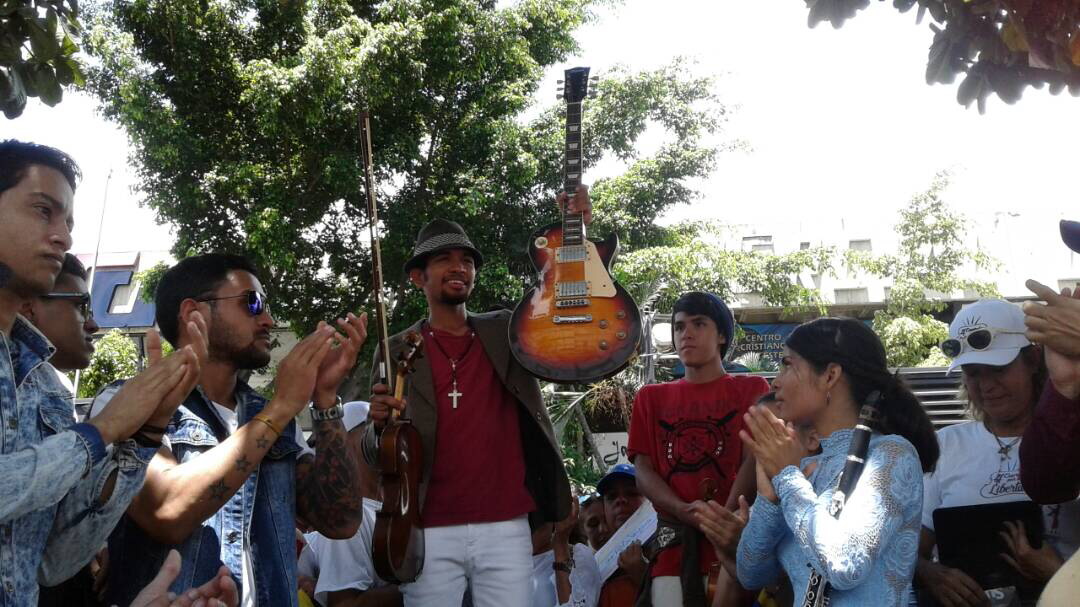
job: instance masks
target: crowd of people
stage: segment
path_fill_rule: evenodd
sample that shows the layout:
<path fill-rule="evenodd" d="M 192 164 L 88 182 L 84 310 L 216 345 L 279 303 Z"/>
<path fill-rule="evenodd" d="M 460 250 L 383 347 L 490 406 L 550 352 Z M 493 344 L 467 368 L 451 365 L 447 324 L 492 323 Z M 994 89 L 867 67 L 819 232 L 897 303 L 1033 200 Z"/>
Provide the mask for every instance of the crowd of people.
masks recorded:
<path fill-rule="evenodd" d="M 76 419 L 67 373 L 89 365 L 95 331 L 85 267 L 69 253 L 78 166 L 60 150 L 19 141 L 0 141 L 0 468 L 7 496 L 0 504 L 0 606 L 65 605 L 244 605 L 552 607 L 818 605 L 962 606 L 1020 604 L 1067 605 L 1080 587 L 1080 504 L 1080 292 L 1056 292 L 1031 281 L 1037 301 L 978 300 L 959 310 L 941 347 L 960 373 L 972 420 L 935 431 L 918 398 L 887 365 L 883 343 L 862 320 L 821 317 L 791 332 L 776 379 L 726 372 L 723 361 L 738 331 L 730 308 L 715 294 L 688 291 L 673 306 L 673 344 L 686 373 L 680 380 L 645 386 L 634 397 L 626 462 L 612 466 L 591 494 L 572 489 L 538 383 L 510 354 L 507 310 L 473 314 L 466 307 L 484 258 L 458 223 L 436 218 L 421 230 L 403 272 L 427 300 L 428 314 L 410 327 L 427 345 L 401 399 L 374 376 L 371 400 L 342 403 L 338 393 L 367 337 L 367 315 L 351 313 L 318 324 L 279 364 L 270 399 L 245 383 L 246 372 L 269 364 L 274 318 L 257 268 L 241 255 L 208 253 L 185 258 L 164 273 L 155 293 L 156 326 L 147 336 L 145 370 L 98 393 L 85 420 Z M 382 507 L 379 452 L 384 429 L 396 410 L 404 413 L 422 437 L 424 456 L 419 502 L 425 548 L 422 574 L 407 584 L 381 580 L 372 559 L 376 515 Z M 557 196 L 559 208 L 592 221 L 588 189 Z M 1080 253 L 1080 224 L 1062 222 L 1066 242 Z M 294 418 L 308 406 L 314 428 L 306 439 Z M 406 348 L 404 332 L 389 339 L 392 357 Z M 175 350 L 163 357 L 161 337 Z"/>

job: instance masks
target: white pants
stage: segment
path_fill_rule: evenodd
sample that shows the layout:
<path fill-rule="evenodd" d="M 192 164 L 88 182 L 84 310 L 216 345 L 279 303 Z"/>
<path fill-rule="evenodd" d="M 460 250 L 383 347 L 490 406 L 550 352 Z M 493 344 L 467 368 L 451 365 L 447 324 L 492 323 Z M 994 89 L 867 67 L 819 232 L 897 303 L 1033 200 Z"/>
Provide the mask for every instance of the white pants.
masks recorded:
<path fill-rule="evenodd" d="M 415 582 L 401 586 L 405 607 L 460 607 L 467 584 L 471 590 L 473 607 L 526 607 L 530 604 L 532 584 L 532 549 L 531 534 L 527 516 L 523 515 L 517 518 L 500 522 L 425 528 L 425 562 L 421 575 Z"/>

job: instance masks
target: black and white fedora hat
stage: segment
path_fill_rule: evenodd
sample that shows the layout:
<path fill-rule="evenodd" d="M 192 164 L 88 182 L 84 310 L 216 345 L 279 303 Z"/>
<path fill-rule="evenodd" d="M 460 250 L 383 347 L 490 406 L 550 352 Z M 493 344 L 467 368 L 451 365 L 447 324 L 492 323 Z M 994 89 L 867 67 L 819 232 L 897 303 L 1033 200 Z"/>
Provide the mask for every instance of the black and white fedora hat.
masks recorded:
<path fill-rule="evenodd" d="M 443 219 L 435 219 L 423 227 L 418 234 L 412 256 L 404 265 L 404 273 L 408 274 L 412 269 L 423 267 L 428 257 L 439 251 L 458 248 L 468 250 L 473 256 L 476 269 L 483 265 L 483 257 L 470 240 L 462 227 L 455 222 Z"/>

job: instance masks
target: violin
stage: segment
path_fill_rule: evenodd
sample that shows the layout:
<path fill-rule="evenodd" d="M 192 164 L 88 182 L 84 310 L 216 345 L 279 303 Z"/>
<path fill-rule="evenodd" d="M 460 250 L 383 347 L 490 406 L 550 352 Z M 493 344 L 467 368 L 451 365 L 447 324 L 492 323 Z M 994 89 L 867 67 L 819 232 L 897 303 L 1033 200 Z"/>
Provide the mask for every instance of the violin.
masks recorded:
<path fill-rule="evenodd" d="M 380 435 L 378 456 L 383 494 L 382 509 L 377 513 L 372 543 L 372 559 L 377 574 L 385 581 L 397 584 L 415 581 L 422 571 L 425 551 L 424 538 L 420 520 L 419 487 L 422 480 L 424 455 L 421 435 L 414 425 L 395 410 Z M 360 121 L 362 160 L 364 170 L 372 261 L 374 303 L 376 308 L 379 354 L 379 376 L 382 383 L 390 386 L 387 367 L 391 360 L 386 308 L 384 297 L 380 243 L 378 235 L 378 217 L 374 194 L 374 180 L 369 115 L 364 111 Z M 422 356 L 423 337 L 411 331 L 405 338 L 405 348 L 396 362 L 396 371 L 392 385 L 395 398 L 403 399 L 407 375 L 414 370 L 415 361 Z"/>

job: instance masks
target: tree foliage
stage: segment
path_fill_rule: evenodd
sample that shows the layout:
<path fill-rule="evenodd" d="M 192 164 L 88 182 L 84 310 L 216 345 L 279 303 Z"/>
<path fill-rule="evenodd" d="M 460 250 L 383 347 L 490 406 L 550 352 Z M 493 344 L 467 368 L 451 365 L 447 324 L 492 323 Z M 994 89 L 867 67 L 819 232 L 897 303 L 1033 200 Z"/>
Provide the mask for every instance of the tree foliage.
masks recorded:
<path fill-rule="evenodd" d="M 964 276 L 994 270 L 998 262 L 981 251 L 969 249 L 966 244 L 967 233 L 965 216 L 951 209 L 942 196 L 949 183 L 949 173 L 942 172 L 935 176 L 928 190 L 913 197 L 908 206 L 900 211 L 900 221 L 896 227 L 899 243 L 897 254 L 874 255 L 861 251 L 850 250 L 845 253 L 845 264 L 849 269 L 866 271 L 873 275 L 890 279 L 892 284 L 885 309 L 875 314 L 874 327 L 885 343 L 891 366 L 926 366 L 928 357 L 948 332 L 946 325 L 932 316 L 945 310 L 945 300 L 958 291 L 973 292 L 982 297 L 999 297 L 995 283 L 971 279 Z"/>
<path fill-rule="evenodd" d="M 835 250 L 829 247 L 807 249 L 784 254 L 776 254 L 726 249 L 714 243 L 718 235 L 716 226 L 702 223 L 691 223 L 678 226 L 670 231 L 676 235 L 670 244 L 641 248 L 621 257 L 614 269 L 615 276 L 640 302 L 652 295 L 656 296 L 655 310 L 670 310 L 679 295 L 690 290 L 709 291 L 728 301 L 735 301 L 738 293 L 754 293 L 760 295 L 765 305 L 789 308 L 822 307 L 825 303 L 818 289 L 802 284 L 798 275 L 805 273 L 827 274 L 834 271 Z"/>
<path fill-rule="evenodd" d="M 37 97 L 50 106 L 54 106 L 62 100 L 63 86 L 80 85 L 85 83 L 81 67 L 74 57 L 78 49 L 75 41 L 79 32 L 79 8 L 76 0 L 5 0 L 0 3 L 0 109 L 9 120 L 21 115 L 28 97 Z"/>
<path fill-rule="evenodd" d="M 98 340 L 89 366 L 81 372 L 77 397 L 82 398 L 93 398 L 100 390 L 113 381 L 133 377 L 138 371 L 138 351 L 134 342 L 125 334 L 118 329 L 112 329 Z"/>
<path fill-rule="evenodd" d="M 300 333 L 311 329 L 318 320 L 368 306 L 371 287 L 366 202 L 360 179 L 358 117 L 361 110 L 370 110 L 388 299 L 393 305 L 392 328 L 402 328 L 422 314 L 423 301 L 399 272 L 422 225 L 438 215 L 459 221 L 486 257 L 471 307 L 480 310 L 515 302 L 532 271 L 524 252 L 531 231 L 558 218 L 552 201 L 562 182 L 563 116 L 557 103 L 535 108 L 531 101 L 545 69 L 566 59 L 577 47 L 572 33 L 590 17 L 591 0 L 522 0 L 503 8 L 482 0 L 390 0 L 378 3 L 337 0 L 278 2 L 147 0 L 133 3 L 117 0 L 102 4 L 89 20 L 86 47 L 99 60 L 88 79 L 107 116 L 123 125 L 132 141 L 140 191 L 161 221 L 177 225 L 176 257 L 217 250 L 245 253 L 264 269 L 263 283 L 273 301 L 275 316 Z M 629 163 L 625 174 L 594 183 L 595 235 L 617 230 L 626 248 L 666 244 L 675 237 L 651 221 L 666 209 L 695 199 L 687 180 L 710 173 L 719 150 L 703 142 L 722 127 L 727 111 L 712 94 L 713 80 L 691 76 L 685 62 L 677 60 L 665 67 L 637 74 L 618 66 L 605 70 L 585 113 L 586 165 L 614 156 Z M 637 142 L 647 127 L 667 134 L 654 154 L 639 154 Z"/>
<path fill-rule="evenodd" d="M 957 90 L 957 101 L 967 107 L 976 102 L 980 113 L 985 112 L 986 101 L 992 93 L 1011 105 L 1019 100 L 1025 88 L 1031 86 L 1040 89 L 1047 85 L 1051 94 L 1058 94 L 1067 87 L 1072 95 L 1080 95 L 1080 4 L 1070 0 L 892 0 L 893 6 L 902 13 L 917 7 L 918 21 L 930 15 L 933 38 L 929 53 L 926 74 L 927 83 L 952 84 L 959 76 L 963 78 Z M 828 20 L 836 28 L 870 4 L 870 0 L 805 0 L 809 10 L 808 22 L 811 27 Z"/>

